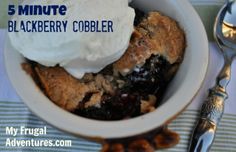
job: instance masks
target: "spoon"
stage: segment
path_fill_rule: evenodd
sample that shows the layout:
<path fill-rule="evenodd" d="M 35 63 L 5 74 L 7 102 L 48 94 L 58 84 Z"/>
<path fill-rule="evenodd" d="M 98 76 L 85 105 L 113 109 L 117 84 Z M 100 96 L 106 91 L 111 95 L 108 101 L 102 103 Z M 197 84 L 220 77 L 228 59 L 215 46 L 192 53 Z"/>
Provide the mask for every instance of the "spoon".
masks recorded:
<path fill-rule="evenodd" d="M 226 4 L 222 7 L 217 16 L 214 27 L 214 37 L 224 56 L 224 65 L 220 73 L 217 78 L 216 85 L 211 89 L 210 89 L 208 97 L 204 103 L 203 103 L 200 115 L 200 118 L 193 133 L 190 147 L 189 148 L 189 152 L 208 152 L 214 140 L 217 127 L 222 117 L 224 109 L 224 105 L 225 101 L 228 97 L 226 90 L 226 88 L 230 80 L 231 74 L 231 64 L 233 60 L 236 55 L 236 0 L 228 0 Z"/>

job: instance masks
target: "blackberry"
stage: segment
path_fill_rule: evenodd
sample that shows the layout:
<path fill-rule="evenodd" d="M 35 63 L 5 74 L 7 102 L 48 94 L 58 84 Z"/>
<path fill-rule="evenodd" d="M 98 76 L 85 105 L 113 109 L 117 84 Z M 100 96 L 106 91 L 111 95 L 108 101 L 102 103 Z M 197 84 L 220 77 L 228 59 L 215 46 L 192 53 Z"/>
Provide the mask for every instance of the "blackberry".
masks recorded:
<path fill-rule="evenodd" d="M 88 118 L 102 120 L 118 120 L 130 117 L 134 117 L 140 115 L 140 96 L 137 94 L 130 94 L 120 93 L 116 95 L 107 99 L 102 101 L 101 107 L 91 107 L 87 108 L 79 109 L 76 110 L 75 113 Z"/>
<path fill-rule="evenodd" d="M 161 88 L 165 86 L 167 82 L 165 82 L 164 74 L 168 71 L 170 65 L 166 60 L 159 56 L 151 56 L 146 62 L 143 66 L 139 67 L 135 67 L 134 71 L 130 74 L 126 76 L 127 81 L 128 80 L 131 91 L 133 91 L 135 90 L 141 93 L 154 94 L 158 92 Z"/>

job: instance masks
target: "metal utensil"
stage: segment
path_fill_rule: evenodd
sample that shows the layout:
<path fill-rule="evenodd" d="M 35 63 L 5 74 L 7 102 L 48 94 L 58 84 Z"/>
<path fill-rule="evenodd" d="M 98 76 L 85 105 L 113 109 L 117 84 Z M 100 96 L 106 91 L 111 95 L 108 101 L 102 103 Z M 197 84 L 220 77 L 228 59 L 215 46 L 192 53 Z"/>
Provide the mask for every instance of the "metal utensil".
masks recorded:
<path fill-rule="evenodd" d="M 233 59 L 236 55 L 236 14 L 236 0 L 228 0 L 226 4 L 222 8 L 218 14 L 215 22 L 214 31 L 214 35 L 215 39 L 219 46 L 224 56 L 224 65 L 220 73 L 217 78 L 216 84 L 213 88 L 209 90 L 209 94 L 208 97 L 202 106 L 200 115 L 200 119 L 197 124 L 193 134 L 191 144 L 189 148 L 189 152 L 208 152 L 214 140 L 217 127 L 220 121 L 223 114 L 225 101 L 228 97 L 226 90 L 226 88 L 230 80 L 231 74 L 231 64 Z"/>

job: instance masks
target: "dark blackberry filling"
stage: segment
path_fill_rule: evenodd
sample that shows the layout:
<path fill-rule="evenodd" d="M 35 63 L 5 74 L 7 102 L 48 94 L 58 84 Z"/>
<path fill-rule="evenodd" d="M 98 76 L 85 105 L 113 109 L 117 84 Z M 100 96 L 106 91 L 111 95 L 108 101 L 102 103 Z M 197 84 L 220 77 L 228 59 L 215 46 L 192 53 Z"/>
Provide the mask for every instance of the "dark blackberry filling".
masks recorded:
<path fill-rule="evenodd" d="M 167 82 L 166 82 L 164 77 L 165 75 L 165 73 L 167 73 L 171 65 L 165 59 L 160 56 L 151 56 L 146 62 L 143 66 L 139 67 L 135 67 L 134 71 L 126 77 L 128 81 L 127 82 L 129 83 L 130 91 L 136 91 L 142 94 L 151 94 L 156 95 L 159 91 L 160 89 L 164 87 Z"/>
<path fill-rule="evenodd" d="M 110 97 L 105 100 L 102 101 L 101 107 L 93 107 L 78 109 L 74 112 L 78 115 L 93 119 L 104 120 L 118 120 L 136 116 L 140 115 L 140 96 L 137 94 L 133 94 L 117 93 L 117 95 Z"/>
<path fill-rule="evenodd" d="M 102 120 L 118 120 L 137 116 L 142 115 L 141 110 L 141 100 L 147 99 L 148 95 L 153 95 L 157 96 L 159 100 L 166 87 L 168 83 L 165 78 L 165 73 L 167 73 L 171 66 L 163 57 L 159 56 L 151 56 L 146 62 L 143 66 L 136 67 L 133 72 L 128 75 L 124 77 L 120 75 L 120 79 L 125 81 L 125 85 L 121 88 L 117 90 L 116 94 L 114 96 L 108 95 L 104 96 L 102 101 L 100 107 L 78 108 L 74 113 L 88 118 Z M 104 68 L 103 72 L 107 70 Z"/>

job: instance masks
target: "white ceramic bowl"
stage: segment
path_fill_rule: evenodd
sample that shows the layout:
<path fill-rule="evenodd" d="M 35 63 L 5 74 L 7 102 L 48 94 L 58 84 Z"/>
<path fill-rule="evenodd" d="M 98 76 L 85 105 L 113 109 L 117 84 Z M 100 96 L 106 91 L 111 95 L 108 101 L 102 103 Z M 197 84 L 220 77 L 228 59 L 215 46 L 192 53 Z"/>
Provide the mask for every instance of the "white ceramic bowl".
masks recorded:
<path fill-rule="evenodd" d="M 87 119 L 73 114 L 63 110 L 54 104 L 40 91 L 31 78 L 21 67 L 21 63 L 24 62 L 24 58 L 12 48 L 8 41 L 5 48 L 5 61 L 7 72 L 11 81 L 17 92 L 22 99 L 32 112 L 50 124 L 60 129 L 75 135 L 80 135 L 95 138 L 115 138 L 128 137 L 149 131 L 158 127 L 168 122 L 183 110 L 191 101 L 198 91 L 204 79 L 207 70 L 208 60 L 208 40 L 202 23 L 200 19 L 189 2 L 185 0 L 134 0 L 134 6 L 145 11 L 150 11 L 157 10 L 177 20 L 186 33 L 187 47 L 184 60 L 177 74 L 168 89 L 165 95 L 163 104 L 155 111 L 133 119 L 117 121 L 99 121 Z"/>

